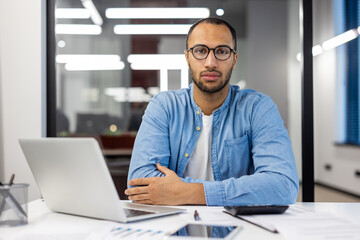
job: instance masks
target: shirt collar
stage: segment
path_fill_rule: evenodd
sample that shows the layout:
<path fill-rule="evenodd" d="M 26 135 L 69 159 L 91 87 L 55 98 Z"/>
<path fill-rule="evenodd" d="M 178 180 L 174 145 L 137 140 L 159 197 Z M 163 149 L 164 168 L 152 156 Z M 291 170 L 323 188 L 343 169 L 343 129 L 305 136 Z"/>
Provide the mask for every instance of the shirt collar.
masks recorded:
<path fill-rule="evenodd" d="M 230 85 L 228 94 L 225 100 L 222 105 L 218 108 L 214 110 L 212 114 L 215 115 L 219 114 L 221 112 L 228 107 L 230 101 L 232 90 L 232 85 Z M 193 95 L 193 84 L 192 82 L 189 86 L 190 92 L 191 102 L 195 111 L 202 111 L 198 106 L 195 101 Z"/>

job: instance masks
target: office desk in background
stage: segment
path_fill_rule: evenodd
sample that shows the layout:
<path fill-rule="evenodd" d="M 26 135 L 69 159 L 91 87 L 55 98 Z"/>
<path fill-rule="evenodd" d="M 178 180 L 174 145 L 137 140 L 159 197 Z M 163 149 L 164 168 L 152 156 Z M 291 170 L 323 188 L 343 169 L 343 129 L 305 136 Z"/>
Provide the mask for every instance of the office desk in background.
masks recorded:
<path fill-rule="evenodd" d="M 106 160 L 107 165 L 109 169 L 113 180 L 117 190 L 119 197 L 123 200 L 128 199 L 124 192 L 127 187 L 127 182 L 128 170 L 130 165 L 130 161 L 132 152 L 132 148 L 115 148 L 113 149 L 102 149 L 102 152 Z"/>
<path fill-rule="evenodd" d="M 242 230 L 234 239 L 264 239 L 268 240 L 287 239 L 282 235 L 269 232 L 244 221 L 238 219 L 224 213 L 222 207 L 192 206 L 180 206 L 189 210 L 185 213 L 126 224 L 63 214 L 49 211 L 42 200 L 37 200 L 29 203 L 29 224 L 23 226 L 13 227 L 8 227 L 0 226 L 0 239 L 18 239 L 16 240 L 24 239 L 28 240 L 37 239 L 110 239 L 112 236 L 117 234 L 117 228 L 121 227 L 124 229 L 137 229 L 139 233 L 151 230 L 152 235 L 148 234 L 147 237 L 137 237 L 130 235 L 126 238 L 121 237 L 121 239 L 163 239 L 163 232 L 174 231 L 188 223 L 201 223 L 217 225 L 237 225 L 242 226 Z M 325 213 L 330 213 L 336 218 L 348 220 L 360 226 L 360 203 L 296 203 L 295 206 L 303 207 L 307 209 L 314 210 L 320 214 Z M 195 208 L 199 212 L 202 221 L 194 221 L 194 212 Z M 357 237 L 342 239 L 360 239 L 360 235 Z M 160 230 L 161 233 L 157 234 Z"/>

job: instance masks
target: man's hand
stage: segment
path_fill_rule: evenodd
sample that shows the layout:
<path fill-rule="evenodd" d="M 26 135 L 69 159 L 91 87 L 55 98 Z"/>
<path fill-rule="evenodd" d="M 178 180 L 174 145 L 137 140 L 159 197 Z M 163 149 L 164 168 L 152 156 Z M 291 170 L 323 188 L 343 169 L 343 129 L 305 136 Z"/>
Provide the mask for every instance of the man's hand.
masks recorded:
<path fill-rule="evenodd" d="M 131 186 L 140 186 L 134 188 L 126 189 L 125 194 L 129 196 L 128 199 L 138 203 L 146 204 L 167 205 L 199 204 L 206 204 L 205 196 L 203 188 L 203 184 L 195 183 L 185 183 L 178 177 L 176 173 L 166 167 L 162 166 L 158 163 L 156 168 L 166 176 L 162 177 L 143 178 L 133 179 L 127 183 Z"/>

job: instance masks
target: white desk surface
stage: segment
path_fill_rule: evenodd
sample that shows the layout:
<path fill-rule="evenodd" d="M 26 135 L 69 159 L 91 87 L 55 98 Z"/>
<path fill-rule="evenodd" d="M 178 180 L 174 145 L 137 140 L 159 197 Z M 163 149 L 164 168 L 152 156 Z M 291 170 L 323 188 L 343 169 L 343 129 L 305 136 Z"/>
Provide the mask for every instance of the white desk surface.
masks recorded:
<path fill-rule="evenodd" d="M 0 240 L 9 239 L 25 239 L 29 240 L 34 239 L 40 240 L 45 239 L 101 239 L 101 237 L 96 237 L 98 233 L 110 232 L 112 228 L 125 224 L 108 221 L 88 218 L 64 214 L 52 212 L 47 208 L 42 200 L 36 200 L 28 204 L 28 208 L 29 224 L 15 227 L 10 227 L 0 226 Z M 222 207 L 190 206 L 183 206 L 179 207 L 189 210 L 185 213 L 126 224 L 127 227 L 147 229 L 162 229 L 168 231 L 173 231 L 183 226 L 187 223 L 194 223 L 193 213 L 196 208 L 202 220 L 197 222 L 198 223 L 229 225 L 240 225 L 244 229 L 239 233 L 235 239 L 265 239 L 269 240 L 276 239 L 286 239 L 280 234 L 275 234 L 267 231 L 241 220 L 224 213 Z M 296 205 L 305 207 L 320 212 L 330 213 L 336 216 L 350 220 L 353 222 L 360 224 L 360 203 L 296 203 Z"/>

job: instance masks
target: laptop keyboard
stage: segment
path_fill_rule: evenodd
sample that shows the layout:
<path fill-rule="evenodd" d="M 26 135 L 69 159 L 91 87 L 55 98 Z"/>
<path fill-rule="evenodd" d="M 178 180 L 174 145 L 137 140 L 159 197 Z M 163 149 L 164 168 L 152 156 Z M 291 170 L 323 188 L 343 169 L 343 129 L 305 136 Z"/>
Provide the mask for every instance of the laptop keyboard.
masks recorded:
<path fill-rule="evenodd" d="M 157 213 L 155 212 L 147 211 L 132 209 L 125 208 L 123 209 L 125 213 L 128 218 L 131 217 L 141 216 L 151 214 Z"/>

